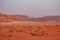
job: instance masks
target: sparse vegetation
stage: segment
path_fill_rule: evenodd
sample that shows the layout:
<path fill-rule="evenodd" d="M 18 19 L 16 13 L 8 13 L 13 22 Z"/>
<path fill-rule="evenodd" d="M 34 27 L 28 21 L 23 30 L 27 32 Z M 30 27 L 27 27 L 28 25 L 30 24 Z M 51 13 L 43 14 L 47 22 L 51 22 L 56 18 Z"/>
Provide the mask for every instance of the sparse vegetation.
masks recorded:
<path fill-rule="evenodd" d="M 41 27 L 37 25 L 38 26 L 29 26 L 27 29 L 32 36 L 43 36 L 45 33 L 45 31 L 41 30 Z"/>
<path fill-rule="evenodd" d="M 12 38 L 16 38 L 14 37 L 18 38 L 22 36 L 22 37 L 27 36 L 24 38 L 29 37 L 31 38 L 34 37 L 41 37 L 42 40 L 42 36 L 44 39 L 47 35 L 47 39 L 48 37 L 58 37 L 59 36 L 60 38 L 60 25 L 56 24 L 44 24 L 43 26 L 43 23 L 27 23 L 25 22 L 21 23 L 17 22 L 19 23 L 13 22 L 14 23 L 10 22 L 7 24 L 3 23 L 2 26 L 0 22 L 0 37 L 4 37 L 3 38 L 4 39 L 5 38 L 10 40 Z M 49 35 L 46 34 L 47 32 L 48 34 Z M 2 38 L 0 38 L 1 40 Z M 53 36 L 53 35 L 54 35 L 55 36 Z M 32 37 L 30 37 L 30 36 L 31 36 Z M 36 38 L 36 40 L 37 40 L 37 39 Z M 39 40 L 40 40 L 40 39 L 39 38 Z"/>

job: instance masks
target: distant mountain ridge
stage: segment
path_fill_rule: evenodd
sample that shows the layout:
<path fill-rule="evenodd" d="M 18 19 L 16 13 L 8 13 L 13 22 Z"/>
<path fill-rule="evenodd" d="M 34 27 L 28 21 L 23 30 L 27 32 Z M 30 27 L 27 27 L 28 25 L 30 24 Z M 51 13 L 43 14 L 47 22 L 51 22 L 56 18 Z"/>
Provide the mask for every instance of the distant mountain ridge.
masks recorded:
<path fill-rule="evenodd" d="M 43 22 L 60 22 L 60 16 L 48 16 L 36 18 L 29 18 L 28 16 L 24 15 L 8 15 L 0 13 L 0 21 L 30 21 Z"/>
<path fill-rule="evenodd" d="M 33 19 L 34 18 L 30 19 L 33 21 L 44 22 L 60 22 L 60 16 L 44 16 L 46 17 L 35 18 Z"/>
<path fill-rule="evenodd" d="M 25 15 L 12 15 L 20 19 L 20 21 L 29 21 L 29 17 Z"/>

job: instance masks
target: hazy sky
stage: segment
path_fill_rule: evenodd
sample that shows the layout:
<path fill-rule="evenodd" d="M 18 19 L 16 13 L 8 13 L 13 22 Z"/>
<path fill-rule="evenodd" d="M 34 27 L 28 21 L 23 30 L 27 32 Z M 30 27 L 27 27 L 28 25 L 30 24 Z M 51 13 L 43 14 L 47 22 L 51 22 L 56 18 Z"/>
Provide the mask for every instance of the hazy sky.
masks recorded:
<path fill-rule="evenodd" d="M 8 14 L 18 14 L 27 15 L 33 17 L 39 17 L 49 15 L 60 15 L 60 0 L 0 0 L 0 12 Z"/>

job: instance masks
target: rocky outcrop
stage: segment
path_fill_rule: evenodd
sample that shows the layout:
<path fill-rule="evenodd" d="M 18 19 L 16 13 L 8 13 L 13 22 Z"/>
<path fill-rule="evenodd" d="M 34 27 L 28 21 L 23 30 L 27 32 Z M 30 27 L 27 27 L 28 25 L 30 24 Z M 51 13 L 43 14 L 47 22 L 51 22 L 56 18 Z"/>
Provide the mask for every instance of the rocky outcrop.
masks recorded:
<path fill-rule="evenodd" d="M 24 15 L 8 15 L 0 13 L 0 19 L 1 23 L 3 21 L 30 21 L 43 22 L 60 22 L 60 16 L 48 16 L 36 18 L 29 18 L 28 16 Z"/>
<path fill-rule="evenodd" d="M 11 15 L 1 14 L 0 12 L 0 22 L 4 22 L 13 21 L 18 21 L 21 20 L 16 17 Z"/>

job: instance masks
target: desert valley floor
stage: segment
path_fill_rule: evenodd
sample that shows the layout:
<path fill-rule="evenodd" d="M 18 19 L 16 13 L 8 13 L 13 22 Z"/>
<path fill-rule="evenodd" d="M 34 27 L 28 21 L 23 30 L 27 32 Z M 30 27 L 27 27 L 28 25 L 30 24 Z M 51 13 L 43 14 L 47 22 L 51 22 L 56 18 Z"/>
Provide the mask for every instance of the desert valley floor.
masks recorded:
<path fill-rule="evenodd" d="M 0 22 L 0 40 L 60 40 L 60 23 L 56 23 L 42 22 L 23 22 L 17 21 L 19 22 L 14 21 L 16 22 L 12 21 L 14 22 Z"/>

